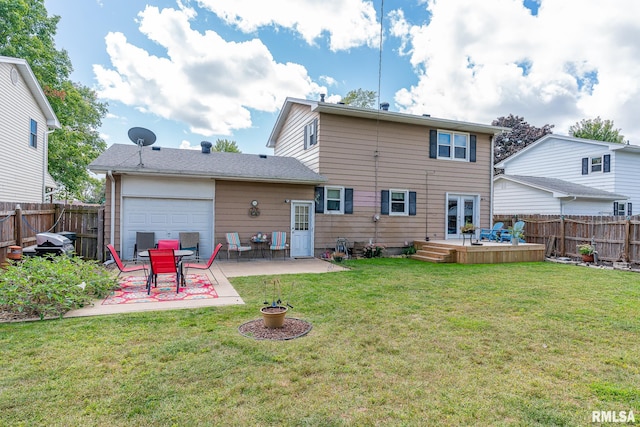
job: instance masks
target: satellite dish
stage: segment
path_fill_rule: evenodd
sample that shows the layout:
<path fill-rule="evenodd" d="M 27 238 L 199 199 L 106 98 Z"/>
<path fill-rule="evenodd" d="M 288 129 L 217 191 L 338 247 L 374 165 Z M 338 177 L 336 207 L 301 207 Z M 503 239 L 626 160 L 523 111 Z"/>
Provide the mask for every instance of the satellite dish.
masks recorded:
<path fill-rule="evenodd" d="M 128 130 L 128 135 L 133 143 L 139 146 L 148 146 L 153 144 L 156 140 L 156 135 L 151 131 L 145 128 L 139 127 L 134 127 Z"/>
<path fill-rule="evenodd" d="M 156 135 L 151 131 L 145 128 L 139 127 L 134 127 L 128 130 L 128 135 L 131 141 L 139 147 L 139 166 L 144 167 L 142 160 L 142 147 L 152 145 L 156 140 Z"/>

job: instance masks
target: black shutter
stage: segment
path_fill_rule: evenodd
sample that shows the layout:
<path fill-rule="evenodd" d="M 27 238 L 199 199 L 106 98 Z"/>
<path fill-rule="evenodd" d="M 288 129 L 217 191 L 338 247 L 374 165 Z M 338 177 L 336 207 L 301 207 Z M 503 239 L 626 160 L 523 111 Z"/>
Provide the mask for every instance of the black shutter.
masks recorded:
<path fill-rule="evenodd" d="M 409 195 L 409 215 L 416 215 L 416 210 L 417 193 L 410 190 Z"/>
<path fill-rule="evenodd" d="M 437 131 L 435 130 L 430 130 L 429 135 L 429 158 L 437 158 Z"/>
<path fill-rule="evenodd" d="M 603 156 L 603 172 L 606 173 L 610 172 L 610 155 L 608 154 Z"/>
<path fill-rule="evenodd" d="M 618 212 L 619 206 L 618 202 L 614 202 L 613 205 L 613 213 L 614 215 L 618 215 L 619 214 Z"/>
<path fill-rule="evenodd" d="M 315 187 L 315 192 L 314 196 L 315 204 L 315 213 L 323 213 L 324 211 L 324 187 Z"/>
<path fill-rule="evenodd" d="M 381 214 L 385 215 L 389 215 L 389 191 L 387 190 L 382 190 L 381 193 Z"/>
<path fill-rule="evenodd" d="M 345 188 L 345 200 L 344 213 L 347 214 L 353 214 L 353 189 L 351 188 Z"/>
<path fill-rule="evenodd" d="M 476 162 L 476 135 L 470 135 L 470 150 L 469 161 L 472 162 Z"/>
<path fill-rule="evenodd" d="M 304 128 L 304 149 L 306 150 L 308 147 L 308 126 L 305 125 Z"/>
<path fill-rule="evenodd" d="M 589 171 L 589 158 L 582 158 L 582 175 L 588 175 Z"/>
<path fill-rule="evenodd" d="M 310 145 L 314 145 L 317 143 L 318 135 L 318 120 L 316 117 L 313 122 L 313 134 L 310 141 Z"/>
<path fill-rule="evenodd" d="M 632 204 L 633 203 L 629 202 L 627 204 L 627 214 L 628 216 L 632 216 L 633 215 L 632 210 Z"/>

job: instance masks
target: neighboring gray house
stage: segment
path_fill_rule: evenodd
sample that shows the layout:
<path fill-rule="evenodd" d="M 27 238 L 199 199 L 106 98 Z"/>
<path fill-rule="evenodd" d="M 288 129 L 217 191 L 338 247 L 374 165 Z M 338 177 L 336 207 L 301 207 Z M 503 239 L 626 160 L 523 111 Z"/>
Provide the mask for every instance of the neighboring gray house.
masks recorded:
<path fill-rule="evenodd" d="M 60 128 L 60 124 L 35 76 L 27 62 L 23 59 L 0 56 L 0 201 L 41 203 L 46 201 L 49 194 L 57 185 L 48 172 L 48 134 L 53 130 Z"/>
<path fill-rule="evenodd" d="M 582 139 L 568 136 L 550 134 L 541 138 L 524 149 L 494 166 L 503 169 L 505 174 L 494 177 L 493 214 L 609 215 L 633 215 L 633 207 L 640 203 L 640 188 L 637 184 L 640 180 L 640 146 Z"/>

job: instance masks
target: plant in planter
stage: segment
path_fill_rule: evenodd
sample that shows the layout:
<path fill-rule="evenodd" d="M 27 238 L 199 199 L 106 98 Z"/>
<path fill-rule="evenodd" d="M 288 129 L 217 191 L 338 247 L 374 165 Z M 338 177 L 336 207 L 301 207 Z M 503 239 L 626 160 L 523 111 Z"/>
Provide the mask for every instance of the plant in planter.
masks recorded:
<path fill-rule="evenodd" d="M 476 228 L 472 223 L 468 222 L 466 222 L 465 225 L 460 228 L 460 231 L 464 234 L 472 234 L 475 232 Z"/>
<path fill-rule="evenodd" d="M 380 257 L 385 249 L 385 246 L 381 244 L 375 243 L 372 243 L 365 245 L 363 249 L 363 256 L 366 258 Z"/>
<path fill-rule="evenodd" d="M 283 327 L 286 314 L 289 308 L 294 308 L 288 303 L 282 303 L 281 283 L 279 279 L 275 279 L 270 282 L 264 281 L 265 293 L 264 303 L 266 306 L 261 308 L 261 311 L 263 318 L 265 328 L 279 328 Z M 268 289 L 271 288 L 271 295 L 270 302 L 267 298 Z"/>
<path fill-rule="evenodd" d="M 583 244 L 578 246 L 578 250 L 579 252 L 582 256 L 582 260 L 585 262 L 593 262 L 594 260 L 594 256 L 595 248 L 593 245 L 589 244 Z"/>

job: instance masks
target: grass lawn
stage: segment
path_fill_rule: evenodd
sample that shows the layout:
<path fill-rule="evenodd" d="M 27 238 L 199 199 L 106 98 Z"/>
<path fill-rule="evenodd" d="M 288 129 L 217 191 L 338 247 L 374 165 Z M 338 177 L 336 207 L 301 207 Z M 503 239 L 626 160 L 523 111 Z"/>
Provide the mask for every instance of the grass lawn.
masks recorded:
<path fill-rule="evenodd" d="M 352 425 L 569 425 L 591 425 L 592 411 L 632 411 L 640 425 L 640 274 L 546 263 L 487 265 L 428 264 L 406 259 L 371 259 L 345 262 L 353 271 L 280 277 L 285 298 L 295 307 L 288 315 L 312 322 L 313 330 L 304 337 L 288 341 L 258 341 L 238 334 L 240 324 L 258 318 L 264 297 L 263 277 L 236 278 L 231 281 L 247 305 L 9 324 L 0 324 L 0 425 L 94 426 L 291 425 L 333 426 Z"/>

